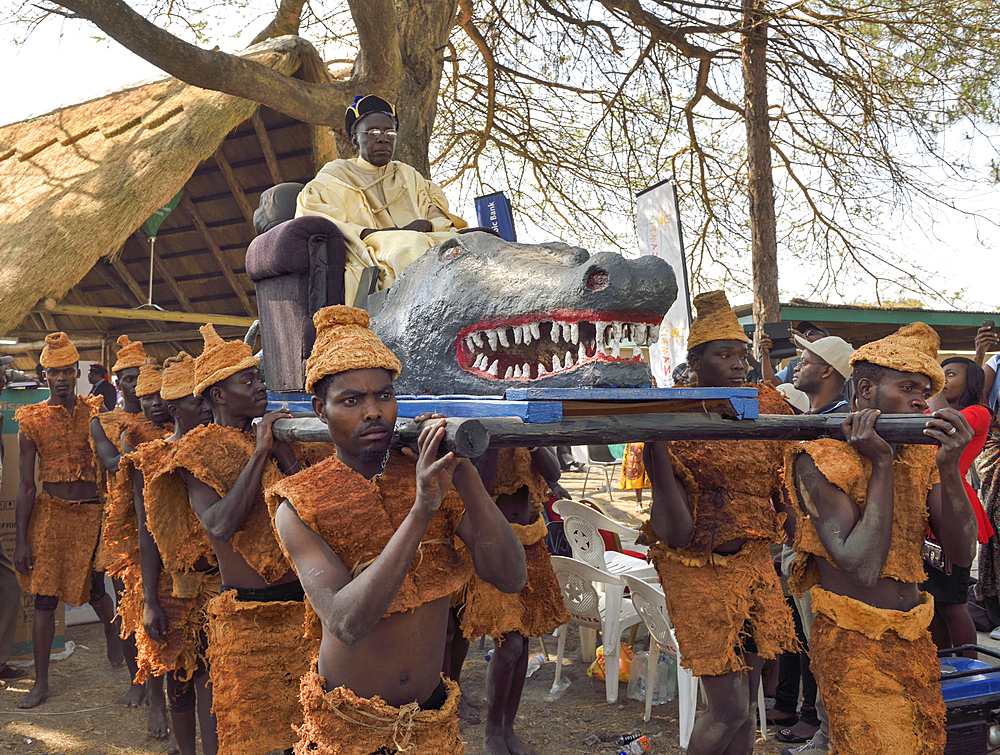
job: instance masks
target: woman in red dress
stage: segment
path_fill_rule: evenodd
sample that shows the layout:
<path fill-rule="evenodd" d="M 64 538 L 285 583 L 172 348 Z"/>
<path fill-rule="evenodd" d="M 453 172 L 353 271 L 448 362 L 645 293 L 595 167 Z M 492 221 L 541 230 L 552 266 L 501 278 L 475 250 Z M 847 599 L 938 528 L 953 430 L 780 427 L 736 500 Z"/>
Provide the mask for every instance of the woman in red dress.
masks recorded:
<path fill-rule="evenodd" d="M 970 466 L 984 448 L 993 416 L 983 403 L 984 371 L 969 358 L 953 357 L 942 362 L 946 380 L 943 390 L 930 401 L 930 411 L 950 406 L 962 412 L 976 434 L 961 456 L 960 469 L 966 490 L 977 519 L 979 544 L 986 544 L 995 533 L 976 491 L 968 481 L 967 476 Z M 935 602 L 935 615 L 930 627 L 935 644 L 940 648 L 977 643 L 977 633 L 967 605 L 970 568 L 957 566 L 946 561 L 942 568 L 931 563 L 925 558 L 926 581 L 921 588 L 933 595 Z M 969 652 L 970 657 L 975 657 L 975 652 Z"/>

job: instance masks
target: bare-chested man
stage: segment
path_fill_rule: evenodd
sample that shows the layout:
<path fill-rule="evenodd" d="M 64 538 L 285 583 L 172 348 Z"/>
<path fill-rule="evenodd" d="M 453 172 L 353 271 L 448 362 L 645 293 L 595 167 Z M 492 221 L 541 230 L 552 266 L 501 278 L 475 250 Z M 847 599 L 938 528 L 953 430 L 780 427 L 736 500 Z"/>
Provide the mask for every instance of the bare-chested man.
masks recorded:
<path fill-rule="evenodd" d="M 764 660 L 797 647 L 792 616 L 778 581 L 768 549 L 783 538 L 775 508 L 781 506 L 784 446 L 776 441 L 679 441 L 648 443 L 644 449 L 644 464 L 653 486 L 650 519 L 643 531 L 658 540 L 649 550 L 658 572 L 677 637 L 682 665 L 701 678 L 709 705 L 694 724 L 687 755 L 747 755 L 753 751 L 756 736 L 757 690 Z M 688 363 L 700 387 L 742 387 L 748 371 L 748 340 L 721 290 L 701 294 L 693 300 L 698 314 L 690 329 Z M 760 414 L 792 413 L 779 393 L 766 383 L 757 387 Z"/>
<path fill-rule="evenodd" d="M 222 578 L 222 593 L 209 604 L 209 657 L 220 754 L 227 755 L 259 755 L 291 746 L 295 740 L 292 724 L 302 720 L 297 698 L 299 680 L 306 671 L 313 642 L 303 637 L 304 605 L 303 588 L 278 544 L 264 500 L 264 486 L 302 469 L 289 444 L 275 441 L 270 428 L 278 418 L 291 416 L 287 410 L 267 413 L 267 393 L 250 346 L 238 341 L 223 342 L 211 325 L 201 327 L 206 347 L 197 359 L 195 395 L 203 395 L 213 410 L 214 424 L 192 429 L 176 441 L 171 463 L 186 486 L 189 502 L 215 551 Z M 262 417 L 255 428 L 252 420 Z"/>
<path fill-rule="evenodd" d="M 137 633 L 140 673 L 147 676 L 167 675 L 167 702 L 171 728 L 181 755 L 197 755 L 197 722 L 201 727 L 202 748 L 205 755 L 216 755 L 218 748 L 215 718 L 211 711 L 212 697 L 205 657 L 207 646 L 205 611 L 208 600 L 218 594 L 221 583 L 213 551 L 201 526 L 191 514 L 185 490 L 166 481 L 176 440 L 197 427 L 209 424 L 213 417 L 211 407 L 203 397 L 193 395 L 195 384 L 195 362 L 191 356 L 184 352 L 165 361 L 160 394 L 174 423 L 174 432 L 168 439 L 151 441 L 134 450 L 126 445 L 127 457 L 134 465 L 133 484 L 135 508 L 139 526 L 143 614 L 143 630 Z"/>
<path fill-rule="evenodd" d="M 959 473 L 960 455 L 974 434 L 961 412 L 948 408 L 933 412 L 924 432 L 939 443 L 939 447 L 890 444 L 878 435 L 874 424 L 880 415 L 926 413 L 928 399 L 942 389 L 944 374 L 937 362 L 938 335 L 924 323 L 913 323 L 893 335 L 861 347 L 851 358 L 858 411 L 841 424 L 847 441 L 821 440 L 796 444 L 789 453 L 786 473 L 797 519 L 794 562 L 789 583 L 798 595 L 809 589 L 816 618 L 809 636 L 811 663 L 829 718 L 831 754 L 940 755 L 945 747 L 945 708 L 939 683 L 940 669 L 928 628 L 933 615 L 933 598 L 917 588 L 924 579 L 923 552 L 928 520 L 946 559 L 960 566 L 970 566 L 975 555 L 977 522 Z"/>
<path fill-rule="evenodd" d="M 268 505 L 277 509 L 275 525 L 323 627 L 319 658 L 301 684 L 305 719 L 296 753 L 335 752 L 351 755 L 395 752 L 402 743 L 412 755 L 439 755 L 464 751 L 457 725 L 458 688 L 440 674 L 452 594 L 474 571 L 506 593 L 519 592 L 526 580 L 524 549 L 485 488 L 472 462 L 449 453 L 437 458 L 444 424 L 425 414 L 416 454 L 408 448 L 404 454 L 389 450 L 397 408 L 392 382 L 401 364 L 368 327 L 368 315 L 361 310 L 336 305 L 316 313 L 317 339 L 307 366 L 307 389 L 314 392 L 314 412 L 327 424 L 337 454 L 268 490 Z M 456 550 L 455 535 L 468 546 L 469 557 Z"/>
<path fill-rule="evenodd" d="M 81 397 L 75 388 L 80 375 L 78 351 L 64 332 L 48 334 L 40 360 L 51 395 L 45 402 L 19 408 L 14 416 L 19 424 L 20 478 L 16 502 L 16 540 L 14 562 L 23 591 L 34 595 L 35 610 L 32 635 L 34 651 L 35 682 L 27 697 L 18 704 L 22 709 L 35 707 L 48 697 L 49 656 L 55 629 L 54 613 L 60 599 L 73 607 L 89 602 L 104 625 L 109 662 L 116 667 L 123 663 L 121 642 L 113 624 L 114 604 L 104 588 L 104 573 L 94 571 L 93 562 L 101 531 L 102 509 L 98 495 L 96 467 L 89 439 L 90 420 L 100 412 L 103 400 L 101 396 Z M 35 490 L 36 459 L 42 490 Z"/>

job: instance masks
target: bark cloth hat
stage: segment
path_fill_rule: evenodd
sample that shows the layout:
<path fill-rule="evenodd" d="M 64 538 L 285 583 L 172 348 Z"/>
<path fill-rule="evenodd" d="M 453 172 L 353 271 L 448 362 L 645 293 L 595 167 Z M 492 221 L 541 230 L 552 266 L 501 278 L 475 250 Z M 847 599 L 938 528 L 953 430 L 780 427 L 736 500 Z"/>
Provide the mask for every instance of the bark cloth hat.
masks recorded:
<path fill-rule="evenodd" d="M 401 372 L 401 363 L 370 328 L 368 313 L 364 310 L 343 305 L 332 305 L 319 310 L 313 319 L 317 334 L 314 345 L 306 366 L 306 391 L 312 392 L 314 385 L 324 377 L 352 370 L 372 368 L 383 368 L 391 372 L 394 380 Z"/>
<path fill-rule="evenodd" d="M 177 356 L 168 358 L 163 362 L 162 381 L 160 390 L 161 398 L 166 401 L 170 401 L 193 395 L 196 383 L 195 376 L 195 360 L 187 352 L 181 351 Z"/>
<path fill-rule="evenodd" d="M 736 340 L 745 343 L 750 342 L 731 307 L 724 291 L 718 290 L 701 293 L 692 302 L 698 314 L 691 325 L 688 338 L 688 351 L 704 343 L 719 340 Z"/>
<path fill-rule="evenodd" d="M 138 397 L 155 394 L 161 390 L 162 380 L 162 367 L 155 358 L 149 357 L 140 368 L 140 372 L 136 383 L 135 394 Z"/>
<path fill-rule="evenodd" d="M 120 347 L 116 361 L 111 370 L 114 374 L 125 369 L 137 367 L 141 368 L 146 361 L 146 356 L 142 342 L 138 341 L 131 341 L 127 335 L 123 334 L 116 340 Z"/>
<path fill-rule="evenodd" d="M 358 121 L 367 114 L 375 112 L 383 113 L 391 117 L 398 131 L 399 123 L 395 108 L 391 103 L 376 95 L 360 95 L 355 97 L 353 105 L 348 107 L 345 116 L 345 129 L 349 136 L 354 136 L 354 129 Z"/>
<path fill-rule="evenodd" d="M 200 327 L 204 342 L 204 351 L 195 361 L 195 381 L 194 395 L 202 395 L 207 388 L 243 370 L 259 365 L 259 359 L 253 355 L 252 347 L 240 341 L 224 341 L 216 332 L 212 323 Z"/>
<path fill-rule="evenodd" d="M 55 368 L 69 366 L 79 361 L 79 354 L 75 346 L 66 333 L 61 331 L 46 335 L 45 344 L 39 361 L 43 368 Z"/>
<path fill-rule="evenodd" d="M 860 362 L 866 362 L 901 372 L 923 374 L 931 380 L 933 394 L 939 393 L 943 387 L 945 380 L 944 372 L 937 360 L 937 353 L 940 346 L 940 339 L 937 333 L 929 326 L 921 322 L 915 322 L 900 328 L 896 333 L 882 339 L 868 343 L 856 350 L 850 360 L 852 366 Z"/>

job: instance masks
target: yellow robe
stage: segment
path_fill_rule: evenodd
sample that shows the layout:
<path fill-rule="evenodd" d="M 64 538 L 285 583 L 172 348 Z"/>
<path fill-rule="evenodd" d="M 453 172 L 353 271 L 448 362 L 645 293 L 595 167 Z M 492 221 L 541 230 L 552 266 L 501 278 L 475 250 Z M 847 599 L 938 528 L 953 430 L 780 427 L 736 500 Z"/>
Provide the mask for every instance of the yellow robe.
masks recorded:
<path fill-rule="evenodd" d="M 449 212 L 448 203 L 440 187 L 424 178 L 411 166 L 394 160 L 380 169 L 359 158 L 340 159 L 327 163 L 298 196 L 296 217 L 315 215 L 327 217 L 341 230 L 348 248 L 345 275 L 345 304 L 353 305 L 362 270 L 376 264 L 384 271 L 377 289 L 388 289 L 404 268 L 421 256 L 430 248 L 440 244 L 468 225 L 463 219 Z M 429 234 L 412 231 L 383 231 L 369 235 L 362 241 L 360 234 L 366 228 L 401 228 L 418 219 L 429 220 L 434 228 Z"/>

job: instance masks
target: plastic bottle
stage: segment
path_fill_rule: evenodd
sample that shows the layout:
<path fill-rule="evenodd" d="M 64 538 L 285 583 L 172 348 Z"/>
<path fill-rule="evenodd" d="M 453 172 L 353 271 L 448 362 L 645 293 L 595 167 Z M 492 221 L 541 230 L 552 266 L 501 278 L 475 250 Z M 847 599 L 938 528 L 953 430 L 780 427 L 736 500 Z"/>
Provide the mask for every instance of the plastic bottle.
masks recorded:
<path fill-rule="evenodd" d="M 618 735 L 614 740 L 616 745 L 624 745 L 629 744 L 637 740 L 642 736 L 642 732 L 639 730 L 634 730 L 634 731 Z"/>
<path fill-rule="evenodd" d="M 545 657 L 540 654 L 535 654 L 529 658 L 526 671 L 526 677 L 532 676 L 545 662 Z"/>
<path fill-rule="evenodd" d="M 620 751 L 618 755 L 642 755 L 649 752 L 651 749 L 651 742 L 646 736 L 641 736 L 627 745 Z"/>

